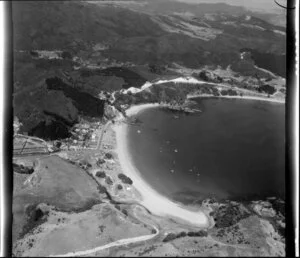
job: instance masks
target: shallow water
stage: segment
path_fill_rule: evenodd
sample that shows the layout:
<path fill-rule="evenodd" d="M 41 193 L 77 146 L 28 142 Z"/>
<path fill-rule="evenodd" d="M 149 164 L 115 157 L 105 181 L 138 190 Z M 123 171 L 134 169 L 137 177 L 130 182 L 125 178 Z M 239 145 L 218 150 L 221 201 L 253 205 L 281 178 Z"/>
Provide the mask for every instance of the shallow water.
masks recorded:
<path fill-rule="evenodd" d="M 129 140 L 129 149 L 133 157 L 134 163 L 145 180 L 157 191 L 174 200 L 184 203 L 192 203 L 207 197 L 226 198 L 246 198 L 254 195 L 258 198 L 273 196 L 284 198 L 285 190 L 285 127 L 284 119 L 285 109 L 283 104 L 249 100 L 225 99 L 210 98 L 212 99 L 196 99 L 197 105 L 203 112 L 197 115 L 176 114 L 157 108 L 145 110 L 136 115 L 143 124 L 129 126 L 128 136 Z"/>

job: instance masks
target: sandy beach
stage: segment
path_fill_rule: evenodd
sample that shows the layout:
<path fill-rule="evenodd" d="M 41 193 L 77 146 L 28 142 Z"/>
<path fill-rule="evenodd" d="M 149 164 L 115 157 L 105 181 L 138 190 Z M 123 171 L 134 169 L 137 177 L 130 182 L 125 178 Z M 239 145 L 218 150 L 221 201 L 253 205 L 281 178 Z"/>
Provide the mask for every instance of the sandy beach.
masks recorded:
<path fill-rule="evenodd" d="M 190 210 L 190 207 L 185 207 L 168 199 L 157 192 L 146 182 L 142 178 L 139 172 L 132 162 L 132 158 L 130 155 L 127 145 L 127 125 L 124 123 L 120 123 L 116 125 L 115 124 L 114 129 L 116 133 L 117 143 L 117 151 L 120 163 L 125 174 L 133 180 L 135 188 L 139 191 L 142 197 L 141 204 L 148 208 L 153 214 L 161 216 L 175 217 L 200 227 L 209 227 L 209 220 L 205 214 L 200 210 L 194 211 Z M 150 108 L 158 107 L 160 104 L 146 104 L 142 105 L 137 105 L 130 108 L 125 112 L 129 116 L 136 114 L 141 111 Z"/>
<path fill-rule="evenodd" d="M 157 215 L 164 216 L 176 217 L 199 226 L 208 226 L 209 220 L 203 211 L 199 210 L 195 211 L 190 209 L 192 207 L 186 207 L 178 203 L 176 203 L 158 193 L 145 181 L 144 181 L 136 167 L 133 165 L 132 158 L 129 152 L 127 144 L 127 124 L 122 123 L 122 119 L 119 119 L 120 123 L 118 123 L 113 127 L 116 133 L 117 143 L 117 152 L 122 169 L 126 175 L 132 178 L 135 187 L 141 195 L 142 197 L 141 203 L 153 213 Z M 258 96 L 218 96 L 218 98 L 241 99 L 264 101 L 285 104 L 284 100 L 260 97 Z M 135 105 L 126 110 L 126 115 L 129 117 L 138 113 L 146 109 L 158 107 L 161 105 L 157 103 L 149 103 L 147 104 Z M 214 97 L 209 95 L 192 96 L 191 94 L 188 99 L 196 97 Z"/>
<path fill-rule="evenodd" d="M 142 91 L 154 85 L 158 85 L 160 84 L 172 82 L 175 83 L 196 84 L 207 84 L 215 86 L 219 86 L 227 88 L 231 88 L 232 87 L 226 84 L 203 81 L 202 81 L 190 76 L 186 76 L 188 77 L 180 77 L 170 80 L 159 80 L 153 83 L 147 82 L 139 88 L 132 87 L 122 92 L 125 94 L 130 91 L 134 94 Z M 270 98 L 262 96 L 251 96 L 247 95 L 241 96 L 232 96 L 226 95 L 228 96 L 218 96 L 216 97 L 222 98 L 239 99 L 256 100 L 265 101 L 284 104 L 285 100 L 284 99 L 280 99 Z M 187 94 L 187 99 L 191 98 L 200 97 L 215 97 L 215 96 L 203 94 L 199 95 L 195 94 L 195 95 L 191 94 L 191 95 Z M 140 108 L 138 107 L 133 107 L 127 112 L 134 112 Z M 151 107 L 153 104 L 144 104 L 142 108 L 142 109 Z M 243 89 L 244 94 L 251 94 L 251 90 L 247 90 Z M 154 104 L 154 105 L 158 105 L 159 104 Z"/>
<path fill-rule="evenodd" d="M 285 104 L 285 100 L 281 99 L 277 99 L 264 97 L 256 96 L 221 96 L 203 95 L 188 95 L 187 97 L 188 99 L 195 98 L 212 98 L 210 97 L 219 98 L 236 99 L 254 100 L 263 101 L 271 102 L 276 103 Z"/>
<path fill-rule="evenodd" d="M 255 96 L 219 96 L 222 98 L 239 99 L 256 100 L 260 101 L 264 101 L 283 104 L 285 103 L 285 100 L 271 98 L 267 98 Z"/>

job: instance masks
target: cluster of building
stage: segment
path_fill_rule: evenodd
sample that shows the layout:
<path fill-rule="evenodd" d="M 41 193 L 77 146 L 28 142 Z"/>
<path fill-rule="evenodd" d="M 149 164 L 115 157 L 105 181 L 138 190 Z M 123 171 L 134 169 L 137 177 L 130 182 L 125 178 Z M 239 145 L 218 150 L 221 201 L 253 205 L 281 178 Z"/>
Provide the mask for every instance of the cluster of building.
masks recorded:
<path fill-rule="evenodd" d="M 47 59 L 63 59 L 62 55 L 63 51 L 57 50 L 50 51 L 48 50 L 33 50 L 30 52 L 33 57 Z"/>
<path fill-rule="evenodd" d="M 55 145 L 61 149 L 66 150 L 78 150 L 84 148 L 96 148 L 97 144 L 98 136 L 99 131 L 98 130 L 101 125 L 102 124 L 98 121 L 99 122 L 85 122 L 79 123 L 73 126 L 73 127 L 70 131 L 71 135 L 72 136 L 68 138 L 60 141 L 60 146 L 57 146 L 57 142 L 53 144 Z"/>

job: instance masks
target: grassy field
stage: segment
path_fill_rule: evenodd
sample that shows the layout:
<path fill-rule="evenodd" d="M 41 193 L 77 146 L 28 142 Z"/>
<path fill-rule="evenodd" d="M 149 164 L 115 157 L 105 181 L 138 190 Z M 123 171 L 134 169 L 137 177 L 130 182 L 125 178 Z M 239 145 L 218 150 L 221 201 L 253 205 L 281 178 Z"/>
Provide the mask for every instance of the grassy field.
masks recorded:
<path fill-rule="evenodd" d="M 15 173 L 16 182 L 18 182 L 15 186 L 13 204 L 14 224 L 13 222 L 14 241 L 19 235 L 23 235 L 30 230 L 31 226 L 24 228 L 25 224 L 30 224 L 31 216 L 30 209 L 35 209 L 35 206 L 41 203 L 47 203 L 54 206 L 60 210 L 69 211 L 83 210 L 88 209 L 96 203 L 100 203 L 100 196 L 97 190 L 97 184 L 81 169 L 63 160 L 57 156 L 49 156 L 47 157 L 36 160 L 37 164 L 34 168 L 35 172 L 27 177 L 23 177 L 22 184 L 20 181 L 20 175 Z"/>

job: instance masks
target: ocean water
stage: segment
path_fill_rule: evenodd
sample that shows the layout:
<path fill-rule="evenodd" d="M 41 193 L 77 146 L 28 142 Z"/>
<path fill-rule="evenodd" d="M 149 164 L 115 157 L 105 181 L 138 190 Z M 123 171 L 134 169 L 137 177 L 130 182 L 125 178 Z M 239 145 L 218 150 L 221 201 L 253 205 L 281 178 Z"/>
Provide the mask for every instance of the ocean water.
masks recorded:
<path fill-rule="evenodd" d="M 207 98 L 203 99 L 194 99 L 196 107 L 201 108 L 202 112 L 196 115 L 177 114 L 158 108 L 148 109 L 141 112 L 135 116 L 143 123 L 139 125 L 130 125 L 128 131 L 128 140 L 129 150 L 133 158 L 134 164 L 140 172 L 141 176 L 157 191 L 169 198 L 186 204 L 198 202 L 205 198 L 212 197 L 219 199 L 261 198 L 277 196 L 284 199 L 285 188 L 285 108 L 283 104 L 250 100 Z"/>

